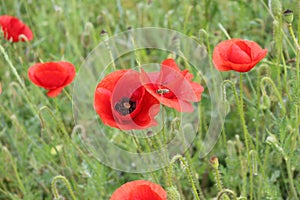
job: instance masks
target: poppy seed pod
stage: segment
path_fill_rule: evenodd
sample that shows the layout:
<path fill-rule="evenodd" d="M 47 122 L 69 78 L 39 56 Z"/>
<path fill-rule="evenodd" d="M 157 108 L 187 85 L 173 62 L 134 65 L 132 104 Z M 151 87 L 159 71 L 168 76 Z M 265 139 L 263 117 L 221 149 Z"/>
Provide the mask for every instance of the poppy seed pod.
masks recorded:
<path fill-rule="evenodd" d="M 292 24 L 294 16 L 293 11 L 289 9 L 285 10 L 283 14 L 284 18 L 284 19 L 288 24 Z"/>

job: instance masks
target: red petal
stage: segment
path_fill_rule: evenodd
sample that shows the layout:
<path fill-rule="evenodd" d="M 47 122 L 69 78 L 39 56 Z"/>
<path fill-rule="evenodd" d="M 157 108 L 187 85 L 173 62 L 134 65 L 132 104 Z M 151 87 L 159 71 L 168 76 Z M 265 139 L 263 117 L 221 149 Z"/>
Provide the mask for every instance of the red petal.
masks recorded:
<path fill-rule="evenodd" d="M 73 80 L 76 74 L 76 71 L 74 65 L 71 63 L 63 61 L 59 61 L 61 62 L 57 62 L 55 63 L 60 64 L 63 68 L 67 70 L 68 74 L 68 76 L 66 80 L 63 85 L 65 86 L 71 83 Z"/>
<path fill-rule="evenodd" d="M 252 41 L 245 40 L 239 39 L 230 39 L 232 40 L 227 40 L 219 43 L 214 49 L 213 54 L 213 61 L 214 65 L 218 70 L 223 71 L 234 70 L 240 72 L 246 72 L 251 70 L 261 59 L 265 57 L 267 53 L 267 49 L 262 49 L 258 44 Z"/>
<path fill-rule="evenodd" d="M 238 43 L 233 43 L 228 52 L 228 56 L 227 57 L 230 62 L 234 63 L 243 64 L 251 62 L 251 51 L 250 49 L 245 43 L 241 42 L 236 42 Z"/>
<path fill-rule="evenodd" d="M 136 194 L 139 195 L 144 195 L 144 197 L 147 198 L 153 196 L 157 199 L 152 199 L 154 200 L 167 200 L 167 195 L 165 191 L 160 185 L 153 183 L 149 181 L 141 180 L 135 180 L 137 181 L 132 181 L 127 183 L 123 185 L 114 192 L 111 197 L 110 200 L 132 200 L 131 197 L 132 195 L 134 198 L 135 193 L 137 193 L 140 191 L 137 189 L 141 189 L 143 190 L 143 193 L 141 194 Z M 154 192 L 157 196 L 154 196 L 153 194 Z M 149 188 L 152 191 L 150 192 L 149 193 Z M 148 195 L 146 197 L 144 194 Z M 143 186 L 140 188 L 139 187 L 139 186 Z M 146 190 L 145 187 L 148 187 Z"/>
<path fill-rule="evenodd" d="M 145 94 L 141 103 L 141 109 L 140 111 L 134 119 L 135 124 L 139 126 L 142 129 L 157 125 L 157 121 L 153 118 L 159 113 L 160 108 L 159 101 L 155 98 L 148 92 L 145 92 Z"/>
<path fill-rule="evenodd" d="M 115 117 L 121 120 L 129 120 L 133 122 L 132 120 L 140 111 L 142 104 L 141 106 L 141 101 L 143 98 L 145 91 L 144 87 L 142 87 L 142 85 L 139 79 L 139 73 L 136 71 L 132 70 L 128 70 L 116 83 L 114 88 L 112 92 L 112 100 L 111 98 L 112 103 L 112 107 L 113 113 Z M 136 101 L 136 107 L 134 111 L 130 114 L 123 116 L 117 112 L 114 108 L 114 107 L 123 97 L 127 97 L 131 99 Z"/>
<path fill-rule="evenodd" d="M 94 100 L 94 107 L 97 113 L 100 117 L 103 123 L 112 127 L 114 127 L 118 128 L 118 127 L 113 117 L 112 111 L 111 108 L 111 101 L 110 103 L 111 96 L 111 92 L 105 88 L 99 87 L 96 90 Z"/>
<path fill-rule="evenodd" d="M 99 116 L 105 124 L 124 130 L 139 129 L 144 129 L 157 124 L 154 118 L 159 112 L 159 105 L 157 100 L 149 94 L 145 94 L 145 90 L 141 83 L 139 79 L 139 73 L 133 70 L 118 70 L 106 76 L 98 85 L 95 94 L 94 107 Z M 120 114 L 116 109 L 115 111 L 115 105 L 124 98 L 130 98 L 136 102 L 136 108 L 132 113 L 125 115 Z"/>
<path fill-rule="evenodd" d="M 193 110 L 192 104 L 189 102 L 195 102 L 199 101 L 201 97 L 201 93 L 203 92 L 203 88 L 200 84 L 190 81 L 194 77 L 186 70 L 180 71 L 177 66 L 173 59 L 168 59 L 168 62 L 162 62 L 169 65 L 162 65 L 161 73 L 158 78 L 153 84 L 153 76 L 151 79 L 148 75 L 143 69 L 140 76 L 141 81 L 144 85 L 148 92 L 152 95 L 157 99 L 164 105 L 174 108 L 181 112 L 192 112 Z M 170 91 L 165 94 L 158 94 L 157 91 L 160 88 L 166 88 Z"/>
<path fill-rule="evenodd" d="M 60 94 L 63 88 L 64 87 L 59 87 L 61 88 L 58 88 L 48 91 L 47 96 L 51 97 L 52 98 L 53 98 Z"/>
<path fill-rule="evenodd" d="M 4 37 L 8 40 L 13 40 L 11 41 L 16 42 L 20 41 L 20 35 L 24 35 L 27 39 L 29 41 L 33 39 L 33 34 L 29 27 L 17 18 L 15 17 L 4 15 L 5 16 L 0 16 L 0 26 L 1 26 L 4 33 Z M 21 39 L 21 41 L 26 41 L 23 39 Z"/>
<path fill-rule="evenodd" d="M 62 61 L 58 62 L 54 62 L 38 63 L 32 66 L 28 69 L 28 76 L 31 81 L 38 86 L 42 87 L 46 89 L 51 90 L 46 94 L 50 97 L 54 97 L 58 95 L 64 87 L 72 82 L 75 76 L 76 70 L 75 72 L 75 67 L 70 63 Z"/>
<path fill-rule="evenodd" d="M 58 87 L 63 86 L 68 77 L 68 71 L 60 65 L 54 62 L 49 62 L 51 63 L 45 63 L 37 68 L 36 69 L 34 73 L 35 78 L 39 83 L 43 87 L 47 89 L 54 89 Z"/>
<path fill-rule="evenodd" d="M 149 186 L 145 185 L 135 186 L 134 190 L 131 191 L 130 196 L 130 200 L 161 200 L 162 198 L 152 190 L 151 189 Z"/>

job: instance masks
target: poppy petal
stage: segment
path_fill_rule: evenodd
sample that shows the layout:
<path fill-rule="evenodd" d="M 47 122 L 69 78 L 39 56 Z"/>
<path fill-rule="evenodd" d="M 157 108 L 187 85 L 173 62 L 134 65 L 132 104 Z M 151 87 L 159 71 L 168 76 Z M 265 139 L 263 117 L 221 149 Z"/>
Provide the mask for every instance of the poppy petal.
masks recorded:
<path fill-rule="evenodd" d="M 109 125 L 109 126 L 118 128 L 118 127 L 115 120 L 114 119 L 111 108 L 111 101 L 110 103 L 111 95 L 111 91 L 101 87 L 98 87 L 96 90 L 94 100 L 94 107 L 96 111 L 100 117 L 102 121 L 105 125 Z"/>
<path fill-rule="evenodd" d="M 17 42 L 22 41 L 22 42 L 27 41 L 29 41 L 33 39 L 33 34 L 30 28 L 25 24 L 17 18 L 12 16 L 4 15 L 2 16 L 0 16 L 0 25 L 4 34 L 4 38 L 13 42 Z M 23 38 L 21 37 L 19 36 L 23 36 Z M 26 39 L 24 38 L 25 36 L 26 38 Z"/>
<path fill-rule="evenodd" d="M 124 130 L 140 129 L 144 129 L 157 124 L 156 120 L 153 118 L 159 113 L 159 102 L 151 95 L 146 91 L 139 79 L 139 72 L 132 70 L 118 70 L 108 75 L 99 83 L 95 92 L 94 103 L 94 108 L 104 124 L 117 128 Z"/>
<path fill-rule="evenodd" d="M 239 72 L 247 72 L 251 70 L 259 61 L 265 57 L 267 53 L 267 49 L 262 49 L 258 44 L 252 41 L 245 40 L 241 39 L 232 39 L 220 42 L 214 49 L 212 59 L 213 59 L 213 63 L 216 68 L 221 71 L 225 71 L 232 70 Z"/>
<path fill-rule="evenodd" d="M 131 197 L 135 198 L 140 197 L 148 198 L 146 200 L 153 198 L 153 200 L 167 200 L 167 196 L 166 192 L 160 185 L 153 183 L 149 181 L 141 180 L 136 180 L 134 181 L 128 182 L 124 184 L 116 190 L 115 191 L 112 195 L 110 199 L 111 200 L 132 200 Z M 144 199 L 139 199 L 142 200 Z"/>
<path fill-rule="evenodd" d="M 42 87 L 48 90 L 50 91 L 46 94 L 50 97 L 55 97 L 61 92 L 63 88 L 72 82 L 74 78 L 76 73 L 75 68 L 72 64 L 67 62 L 62 61 L 60 62 L 55 62 L 37 63 L 29 68 L 28 71 L 28 76 L 31 81 L 36 85 L 40 87 Z"/>
<path fill-rule="evenodd" d="M 62 92 L 63 87 L 59 87 L 61 88 L 55 88 L 57 89 L 50 90 L 47 92 L 47 96 L 51 97 L 52 98 L 56 97 L 58 95 Z"/>

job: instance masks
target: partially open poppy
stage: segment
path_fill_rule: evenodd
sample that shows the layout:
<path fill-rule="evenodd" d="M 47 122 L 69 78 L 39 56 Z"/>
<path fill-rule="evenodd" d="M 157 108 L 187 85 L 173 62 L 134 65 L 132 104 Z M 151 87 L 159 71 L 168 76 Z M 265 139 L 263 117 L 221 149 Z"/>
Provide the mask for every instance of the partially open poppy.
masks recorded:
<path fill-rule="evenodd" d="M 127 183 L 123 185 L 114 192 L 111 197 L 110 200 L 167 200 L 167 194 L 165 190 L 159 185 L 151 182 L 150 181 L 140 180 L 135 180 L 137 181 L 132 181 Z"/>
<path fill-rule="evenodd" d="M 28 41 L 32 40 L 33 38 L 33 34 L 29 27 L 17 18 L 12 16 L 4 15 L 2 16 L 0 16 L 0 25 L 4 34 L 4 38 L 13 42 L 17 42 L 21 41 L 23 42 L 27 40 Z"/>
<path fill-rule="evenodd" d="M 215 66 L 218 70 L 223 71 L 233 70 L 239 72 L 247 72 L 251 70 L 259 61 L 265 57 L 267 53 L 267 49 L 262 49 L 256 42 L 240 39 L 232 39 L 221 42 L 214 48 L 212 60 Z"/>
<path fill-rule="evenodd" d="M 142 69 L 140 78 L 145 87 L 150 94 L 160 101 L 163 105 L 174 108 L 180 112 L 193 112 L 193 107 L 191 102 L 197 102 L 201 99 L 201 95 L 204 89 L 200 84 L 192 81 L 193 75 L 187 70 L 181 71 L 178 67 L 174 59 L 165 59 L 161 64 L 161 68 L 160 72 L 155 72 L 147 73 Z"/>
<path fill-rule="evenodd" d="M 72 82 L 74 78 L 76 73 L 75 68 L 71 63 L 62 61 L 58 61 L 60 62 L 52 62 L 38 63 L 32 66 L 28 69 L 28 76 L 31 81 L 38 86 L 42 87 L 50 91 L 46 94 L 50 97 L 55 97 L 59 94 L 60 94 L 63 88 Z"/>
<path fill-rule="evenodd" d="M 151 95 L 147 91 L 140 82 L 139 77 L 139 72 L 132 70 L 118 70 L 106 76 L 98 85 L 95 92 L 94 101 L 94 107 L 99 116 L 104 124 L 117 128 L 124 130 L 140 129 L 144 129 L 158 124 L 154 118 L 158 113 L 159 111 L 159 102 Z"/>

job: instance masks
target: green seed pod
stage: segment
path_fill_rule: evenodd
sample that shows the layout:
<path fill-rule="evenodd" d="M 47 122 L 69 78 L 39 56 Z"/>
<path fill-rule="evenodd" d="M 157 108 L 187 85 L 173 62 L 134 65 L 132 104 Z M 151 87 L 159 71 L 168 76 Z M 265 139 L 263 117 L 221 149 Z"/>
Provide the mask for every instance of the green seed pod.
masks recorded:
<path fill-rule="evenodd" d="M 284 19 L 288 24 L 292 24 L 294 16 L 293 11 L 289 9 L 285 10 L 283 13 Z"/>
<path fill-rule="evenodd" d="M 177 189 L 173 186 L 172 186 L 168 188 L 167 189 L 167 200 L 181 200 L 180 195 Z"/>
<path fill-rule="evenodd" d="M 269 0 L 268 2 L 269 8 L 274 16 L 276 17 L 280 17 L 282 13 L 282 5 L 280 0 Z"/>

